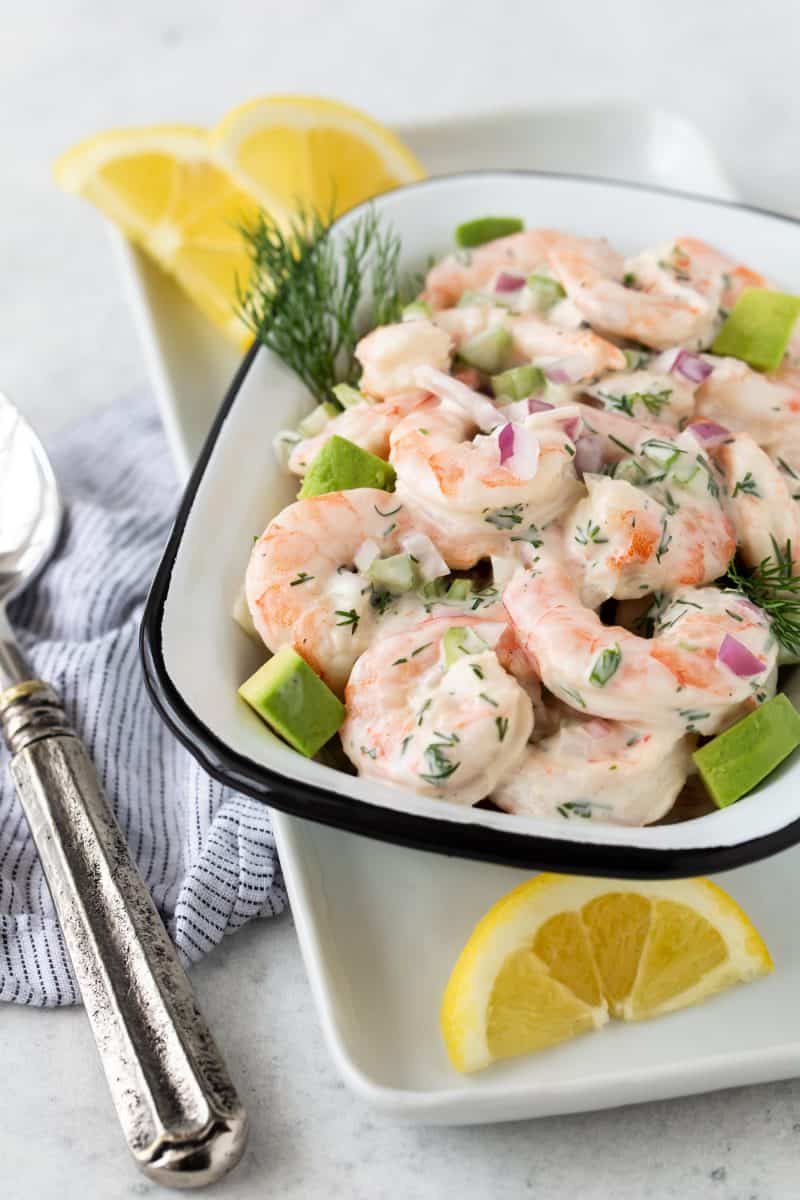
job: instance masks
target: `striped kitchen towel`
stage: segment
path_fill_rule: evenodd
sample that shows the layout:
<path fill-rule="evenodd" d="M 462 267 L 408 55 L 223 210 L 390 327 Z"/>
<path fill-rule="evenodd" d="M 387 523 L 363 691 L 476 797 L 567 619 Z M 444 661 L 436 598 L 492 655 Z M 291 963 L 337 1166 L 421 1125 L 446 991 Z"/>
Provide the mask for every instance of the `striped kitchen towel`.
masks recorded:
<path fill-rule="evenodd" d="M 138 630 L 148 587 L 169 530 L 178 499 L 178 486 L 159 423 L 149 400 L 136 399 L 116 405 L 55 439 L 50 449 L 66 503 L 66 520 L 58 553 L 47 570 L 11 607 L 10 617 L 37 675 L 51 682 L 62 696 L 68 714 L 87 744 L 135 860 L 186 964 L 199 960 L 226 934 L 255 917 L 278 914 L 287 903 L 267 810 L 258 802 L 232 793 L 208 777 L 161 723 L 146 694 L 138 654 Z M 0 748 L 0 999 L 33 1006 L 75 1004 L 80 998 L 38 858 L 8 774 L 7 752 Z"/>

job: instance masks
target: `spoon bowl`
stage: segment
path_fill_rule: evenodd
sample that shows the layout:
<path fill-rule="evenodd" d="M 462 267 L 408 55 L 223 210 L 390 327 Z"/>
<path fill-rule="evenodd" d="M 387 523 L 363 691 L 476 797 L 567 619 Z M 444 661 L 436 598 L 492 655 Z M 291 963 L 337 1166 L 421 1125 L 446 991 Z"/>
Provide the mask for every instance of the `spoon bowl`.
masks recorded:
<path fill-rule="evenodd" d="M 62 524 L 63 508 L 56 480 L 48 458 L 37 436 L 15 407 L 4 395 L 0 394 L 0 608 L 32 581 L 49 559 L 56 545 Z"/>

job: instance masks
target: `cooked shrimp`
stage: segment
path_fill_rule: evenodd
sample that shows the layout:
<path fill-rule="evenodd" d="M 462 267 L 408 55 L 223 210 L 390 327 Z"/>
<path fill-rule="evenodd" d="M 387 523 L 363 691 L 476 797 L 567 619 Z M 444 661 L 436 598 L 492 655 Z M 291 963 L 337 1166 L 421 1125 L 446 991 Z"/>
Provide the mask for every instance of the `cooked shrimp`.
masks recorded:
<path fill-rule="evenodd" d="M 332 418 L 321 432 L 315 436 L 303 439 L 292 450 L 288 464 L 290 471 L 299 476 L 304 475 L 310 464 L 329 439 L 335 435 L 345 438 L 380 458 L 387 459 L 389 452 L 389 437 L 394 427 L 416 407 L 426 399 L 426 392 L 417 389 L 395 395 L 383 402 L 373 403 L 366 401 L 354 405 Z"/>
<path fill-rule="evenodd" d="M 524 690 L 501 665 L 491 645 L 502 626 L 468 619 L 437 618 L 422 623 L 414 629 L 378 640 L 356 662 L 345 692 L 347 716 L 341 731 L 342 746 L 361 774 L 464 805 L 473 805 L 486 796 L 518 763 L 533 727 L 533 708 Z M 449 666 L 444 654 L 443 639 L 448 629 L 457 626 L 465 628 L 464 652 Z"/>
<path fill-rule="evenodd" d="M 553 734 L 526 748 L 521 762 L 493 793 L 492 800 L 502 809 L 513 814 L 571 819 L 593 819 L 613 824 L 639 826 L 658 820 L 672 807 L 692 768 L 691 752 L 695 744 L 691 735 L 676 735 L 675 730 L 653 729 L 595 717 L 585 718 L 572 713 Z"/>
<path fill-rule="evenodd" d="M 636 285 L 646 290 L 667 291 L 676 285 L 686 285 L 707 299 L 716 307 L 724 311 L 717 318 L 720 325 L 726 311 L 732 308 L 742 291 L 748 287 L 764 287 L 768 285 L 764 277 L 732 259 L 701 240 L 690 237 L 682 237 L 653 249 L 646 250 L 626 262 L 626 271 L 634 277 Z"/>
<path fill-rule="evenodd" d="M 446 308 L 456 304 L 465 292 L 482 292 L 491 288 L 492 283 L 501 272 L 505 271 L 526 276 L 546 267 L 548 247 L 552 231 L 533 229 L 494 240 L 473 250 L 462 250 L 447 257 L 432 268 L 427 275 L 423 298 L 435 310 Z"/>
<path fill-rule="evenodd" d="M 341 692 L 354 661 L 370 643 L 382 619 L 392 611 L 393 605 L 376 604 L 376 595 L 367 578 L 355 569 L 354 559 L 365 542 L 374 543 L 381 558 L 404 552 L 404 539 L 415 532 L 410 516 L 397 496 L 375 489 L 359 489 L 310 497 L 290 505 L 274 518 L 253 548 L 246 576 L 246 598 L 257 632 L 272 652 L 287 644 L 292 645 L 331 687 Z"/>
<path fill-rule="evenodd" d="M 566 234 L 552 237 L 548 251 L 549 264 L 573 302 L 592 326 L 607 333 L 633 339 L 647 346 L 663 349 L 680 344 L 705 345 L 711 340 L 719 307 L 670 273 L 657 290 L 639 290 L 625 285 L 626 265 L 622 256 L 601 239 L 583 239 Z"/>
<path fill-rule="evenodd" d="M 414 372 L 417 367 L 427 365 L 443 370 L 448 370 L 452 348 L 451 340 L 445 331 L 427 320 L 414 320 L 378 327 L 360 340 L 354 353 L 363 368 L 360 389 L 378 400 L 414 389 Z"/>
<path fill-rule="evenodd" d="M 747 565 L 754 567 L 770 556 L 774 556 L 776 545 L 782 553 L 789 542 L 794 562 L 800 562 L 800 482 L 780 470 L 748 434 L 736 434 L 720 446 L 714 454 L 724 469 L 728 495 L 727 505 L 732 519 L 741 556 Z"/>
<path fill-rule="evenodd" d="M 755 371 L 742 361 L 732 358 L 711 358 L 706 359 L 715 368 L 697 391 L 697 412 L 699 416 L 716 422 L 734 431 L 747 433 L 780 464 L 781 460 L 800 475 L 800 371 L 788 366 L 767 374 Z"/>
<path fill-rule="evenodd" d="M 614 720 L 637 722 L 681 732 L 714 733 L 731 724 L 775 691 L 777 648 L 766 617 L 746 601 L 713 588 L 683 589 L 659 615 L 653 639 L 640 638 L 621 627 L 603 626 L 599 616 L 581 603 L 577 586 L 564 565 L 541 554 L 533 569 L 521 568 L 504 592 L 504 601 L 521 644 L 532 659 L 545 686 L 579 711 Z M 718 655 L 727 641 L 760 664 L 753 674 L 737 675 Z"/>
<path fill-rule="evenodd" d="M 537 543 L 540 528 L 568 509 L 583 492 L 574 468 L 575 445 L 564 429 L 573 418 L 569 409 L 533 414 L 523 422 L 524 433 L 538 459 L 524 470 L 515 466 L 515 456 L 502 465 L 498 427 L 489 435 L 481 435 L 475 422 L 465 410 L 448 407 L 439 400 L 427 401 L 396 427 L 391 437 L 390 459 L 397 473 L 397 496 L 412 515 L 417 527 L 432 537 L 450 567 L 468 568 L 482 558 L 506 553 L 518 542 Z M 490 406 L 488 398 L 477 398 Z"/>
<path fill-rule="evenodd" d="M 634 456 L 620 461 L 614 478 L 588 474 L 584 480 L 589 493 L 569 514 L 564 531 L 566 558 L 582 568 L 581 594 L 585 603 L 594 608 L 608 598 L 632 599 L 648 592 L 704 585 L 723 575 L 736 547 L 732 524 L 720 502 L 721 490 L 710 464 L 690 435 L 681 435 L 671 441 L 643 437 Z"/>
<path fill-rule="evenodd" d="M 561 327 L 533 313 L 511 314 L 506 309 L 488 305 L 472 305 L 436 313 L 433 319 L 439 328 L 449 335 L 456 347 L 485 330 L 501 325 L 511 334 L 513 354 L 518 362 L 532 362 L 543 367 L 562 363 L 574 381 L 591 380 L 609 371 L 623 369 L 626 365 L 625 355 L 618 347 L 588 329 Z"/>

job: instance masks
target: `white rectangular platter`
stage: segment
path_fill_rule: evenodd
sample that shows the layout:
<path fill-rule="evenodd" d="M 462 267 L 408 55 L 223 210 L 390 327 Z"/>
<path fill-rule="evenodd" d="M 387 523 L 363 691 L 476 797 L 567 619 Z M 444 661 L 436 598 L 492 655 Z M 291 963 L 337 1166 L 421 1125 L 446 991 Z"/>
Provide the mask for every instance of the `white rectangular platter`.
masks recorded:
<path fill-rule="evenodd" d="M 346 1083 L 367 1101 L 402 1118 L 432 1122 L 484 1122 L 592 1109 L 790 1076 L 800 1071 L 800 1042 L 796 1005 L 800 976 L 793 916 L 800 891 L 800 850 L 725 875 L 723 882 L 763 932 L 779 968 L 769 980 L 727 994 L 707 1006 L 639 1026 L 616 1027 L 531 1059 L 496 1067 L 476 1078 L 463 1079 L 449 1068 L 438 1034 L 438 1003 L 448 974 L 472 926 L 494 901 L 525 877 L 520 871 L 423 853 L 365 839 L 274 812 L 273 820 L 303 955 L 329 1048 Z M 532 167 L 632 179 L 716 196 L 731 196 L 729 185 L 699 134 L 682 120 L 633 106 L 513 113 L 399 130 L 433 174 L 479 167 Z M 114 241 L 178 469 L 185 479 L 237 364 L 237 357 L 162 274 L 117 237 Z"/>

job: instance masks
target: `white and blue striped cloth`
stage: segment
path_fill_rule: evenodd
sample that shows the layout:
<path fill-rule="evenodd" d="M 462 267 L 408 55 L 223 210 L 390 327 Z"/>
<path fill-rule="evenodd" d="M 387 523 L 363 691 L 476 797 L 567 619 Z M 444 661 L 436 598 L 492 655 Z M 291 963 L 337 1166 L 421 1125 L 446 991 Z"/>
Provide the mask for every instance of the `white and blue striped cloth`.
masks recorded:
<path fill-rule="evenodd" d="M 119 404 L 62 435 L 50 448 L 68 510 L 59 552 L 41 578 L 14 603 L 9 615 L 37 675 L 54 685 L 91 754 L 132 853 L 186 964 L 200 959 L 225 935 L 255 917 L 278 914 L 287 903 L 267 810 L 257 801 L 233 794 L 208 777 L 163 725 L 146 695 L 138 654 L 138 629 L 150 580 L 169 531 L 179 492 L 160 425 L 149 401 L 135 400 Z M 42 871 L 8 772 L 7 751 L 0 749 L 0 999 L 30 1005 L 66 1005 L 80 999 Z"/>

